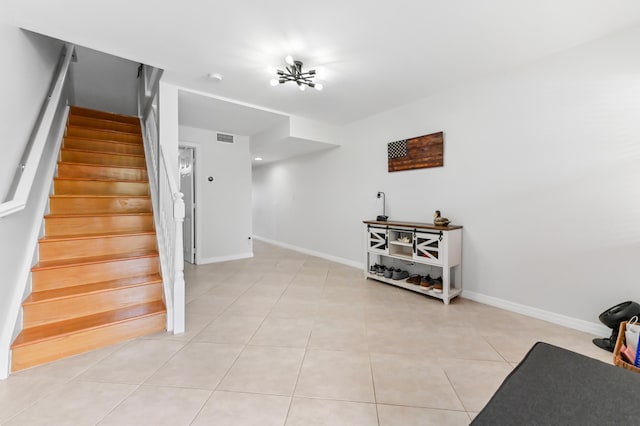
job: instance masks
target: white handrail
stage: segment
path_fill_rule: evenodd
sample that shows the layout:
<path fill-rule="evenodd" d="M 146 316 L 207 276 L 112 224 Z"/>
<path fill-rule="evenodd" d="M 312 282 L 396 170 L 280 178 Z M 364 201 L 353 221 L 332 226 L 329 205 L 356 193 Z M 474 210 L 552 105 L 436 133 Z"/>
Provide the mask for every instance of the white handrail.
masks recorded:
<path fill-rule="evenodd" d="M 138 105 L 143 129 L 143 138 L 152 199 L 162 274 L 164 299 L 167 310 L 167 329 L 175 334 L 184 332 L 185 302 L 185 291 L 183 249 L 183 224 L 185 213 L 183 195 L 180 191 L 176 179 L 177 172 L 173 173 L 158 134 L 157 106 L 159 101 L 158 86 L 159 73 L 143 65 L 141 76 Z M 154 81 L 148 82 L 149 77 Z"/>
<path fill-rule="evenodd" d="M 12 198 L 0 204 L 0 218 L 7 216 L 20 211 L 25 208 L 40 162 L 54 119 L 63 90 L 75 48 L 73 44 L 66 44 L 65 50 L 62 54 L 64 59 L 56 77 L 54 85 L 45 102 L 44 111 L 32 142 L 25 150 L 29 150 L 25 163 L 19 165 L 20 169 L 16 178 L 19 179 Z"/>

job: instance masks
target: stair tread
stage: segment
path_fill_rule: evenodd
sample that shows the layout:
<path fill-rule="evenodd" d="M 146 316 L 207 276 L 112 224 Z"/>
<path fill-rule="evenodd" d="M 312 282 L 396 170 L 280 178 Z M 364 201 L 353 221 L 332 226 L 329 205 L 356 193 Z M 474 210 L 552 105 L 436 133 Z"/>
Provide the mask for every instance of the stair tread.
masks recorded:
<path fill-rule="evenodd" d="M 139 117 L 126 115 L 84 107 L 73 105 L 75 106 L 70 106 L 70 116 L 77 116 L 95 118 L 95 116 L 85 114 L 88 112 L 94 114 L 96 113 L 103 117 L 108 115 L 111 119 L 111 121 L 123 122 L 128 123 L 140 123 Z"/>
<path fill-rule="evenodd" d="M 105 139 L 99 139 L 87 137 L 77 136 L 69 135 L 71 136 L 64 136 L 64 140 L 77 141 L 82 141 L 90 143 L 95 142 L 101 143 L 105 142 L 115 144 L 140 146 L 144 144 L 139 141 L 134 142 L 128 141 L 111 140 Z M 138 131 L 137 134 L 141 134 Z"/>
<path fill-rule="evenodd" d="M 132 123 L 114 120 L 106 118 L 93 117 L 85 116 L 74 114 L 69 114 L 69 119 L 78 119 L 85 122 L 84 124 L 80 124 L 74 123 L 70 125 L 77 126 L 89 127 L 91 128 L 102 129 L 101 125 L 118 125 L 132 127 L 138 127 L 133 131 L 139 131 L 140 123 Z M 90 123 L 86 123 L 87 120 Z"/>
<path fill-rule="evenodd" d="M 132 252 L 121 253 L 106 255 L 56 260 L 42 261 L 33 266 L 32 271 L 67 267 L 71 266 L 98 263 L 104 263 L 116 261 L 135 259 L 149 257 L 156 257 L 159 255 L 157 250 L 144 250 Z"/>
<path fill-rule="evenodd" d="M 87 163 L 68 161 L 59 161 L 58 164 L 72 165 L 85 166 L 89 166 L 99 168 L 99 167 L 108 168 L 132 169 L 140 170 L 138 169 L 146 170 L 146 167 L 142 166 L 131 166 L 115 165 L 101 164 Z M 127 154 L 122 154 L 125 155 Z"/>
<path fill-rule="evenodd" d="M 53 300 L 72 297 L 81 295 L 137 286 L 157 283 L 162 281 L 162 277 L 158 274 L 148 274 L 146 275 L 138 276 L 106 281 L 101 282 L 62 288 L 37 292 L 32 292 L 30 296 L 23 302 L 23 305 L 35 304 Z"/>
<path fill-rule="evenodd" d="M 140 136 L 140 130 L 130 132 L 117 130 L 107 129 L 96 127 L 85 126 L 73 124 L 67 125 L 67 129 L 78 129 L 95 130 L 97 131 L 111 133 L 119 135 L 129 135 Z"/>
<path fill-rule="evenodd" d="M 84 194 L 52 194 L 49 198 L 61 198 L 59 199 L 68 198 L 72 199 L 79 198 L 128 198 L 145 199 L 149 199 L 151 195 L 106 195 Z"/>
<path fill-rule="evenodd" d="M 124 212 L 122 213 L 89 213 L 67 214 L 51 214 L 45 215 L 45 218 L 68 218 L 91 217 L 100 217 L 115 216 L 119 217 L 126 216 L 151 216 L 154 214 L 151 212 Z"/>
<path fill-rule="evenodd" d="M 126 179 L 104 178 L 82 177 L 55 177 L 54 180 L 59 181 L 89 181 L 104 182 L 115 183 L 119 182 L 128 183 L 141 183 L 148 184 L 149 180 L 130 180 Z"/>
<path fill-rule="evenodd" d="M 162 300 L 153 302 L 142 304 L 96 314 L 41 325 L 23 330 L 14 341 L 12 348 L 15 348 L 35 343 L 58 338 L 75 333 L 107 326 L 142 317 L 165 313 L 166 309 Z"/>
<path fill-rule="evenodd" d="M 148 231 L 120 231 L 112 232 L 92 233 L 75 235 L 45 236 L 38 241 L 44 243 L 52 242 L 74 240 L 92 239 L 99 238 L 110 238 L 127 236 L 148 235 L 155 235 L 155 230 Z"/>
<path fill-rule="evenodd" d="M 114 155 L 128 157 L 132 157 L 143 158 L 146 156 L 143 154 L 117 153 L 116 152 L 94 151 L 89 149 L 67 148 L 64 147 L 60 150 L 68 152 L 72 151 L 73 152 L 78 152 L 94 154 L 107 155 Z M 68 163 L 70 162 L 65 161 L 61 162 Z M 86 163 L 91 165 L 93 163 Z"/>

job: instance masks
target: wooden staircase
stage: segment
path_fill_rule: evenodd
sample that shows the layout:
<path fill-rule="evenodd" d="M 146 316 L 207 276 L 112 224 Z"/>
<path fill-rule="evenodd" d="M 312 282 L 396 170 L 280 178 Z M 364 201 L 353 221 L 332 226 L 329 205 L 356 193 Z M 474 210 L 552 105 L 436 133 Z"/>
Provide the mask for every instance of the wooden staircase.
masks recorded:
<path fill-rule="evenodd" d="M 166 312 L 162 297 L 162 282 L 139 118 L 122 116 L 78 107 L 71 107 L 50 203 L 50 213 L 44 217 L 45 237 L 39 241 L 39 261 L 32 269 L 32 294 L 23 301 L 23 329 L 12 345 L 12 372 L 165 329 L 166 325 Z"/>

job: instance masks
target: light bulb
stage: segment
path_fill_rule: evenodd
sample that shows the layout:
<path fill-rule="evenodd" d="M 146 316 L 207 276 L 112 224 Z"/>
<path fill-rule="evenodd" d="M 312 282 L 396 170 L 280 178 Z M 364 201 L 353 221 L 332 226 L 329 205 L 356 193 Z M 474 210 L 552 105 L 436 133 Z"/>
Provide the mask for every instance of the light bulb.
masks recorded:
<path fill-rule="evenodd" d="M 323 89 L 323 85 L 319 83 L 316 83 L 315 85 L 315 89 L 319 91 L 322 91 Z"/>
<path fill-rule="evenodd" d="M 277 86 L 279 83 L 280 82 L 276 79 L 271 79 L 270 81 L 270 85 L 273 86 Z"/>
<path fill-rule="evenodd" d="M 292 56 L 291 55 L 287 55 L 285 59 L 285 62 L 289 65 L 291 66 L 294 65 L 294 60 Z"/>
<path fill-rule="evenodd" d="M 300 91 L 304 91 L 305 90 L 305 86 L 304 84 L 300 84 L 299 87 Z"/>

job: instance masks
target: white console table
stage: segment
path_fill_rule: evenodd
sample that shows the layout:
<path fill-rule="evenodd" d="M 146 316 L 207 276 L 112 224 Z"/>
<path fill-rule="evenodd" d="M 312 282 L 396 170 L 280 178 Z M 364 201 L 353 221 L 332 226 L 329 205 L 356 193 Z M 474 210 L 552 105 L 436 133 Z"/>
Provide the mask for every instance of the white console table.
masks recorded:
<path fill-rule="evenodd" d="M 443 226 L 421 223 L 390 221 L 364 221 L 365 229 L 366 254 L 364 276 L 368 278 L 383 282 L 440 299 L 446 304 L 462 292 L 462 226 L 455 225 Z M 406 282 L 406 279 L 398 280 L 383 277 L 371 272 L 371 266 L 377 263 L 389 267 L 401 268 L 408 271 L 412 274 L 429 275 L 433 278 L 442 277 L 443 285 L 442 293 Z M 410 242 L 406 242 L 407 236 Z"/>

